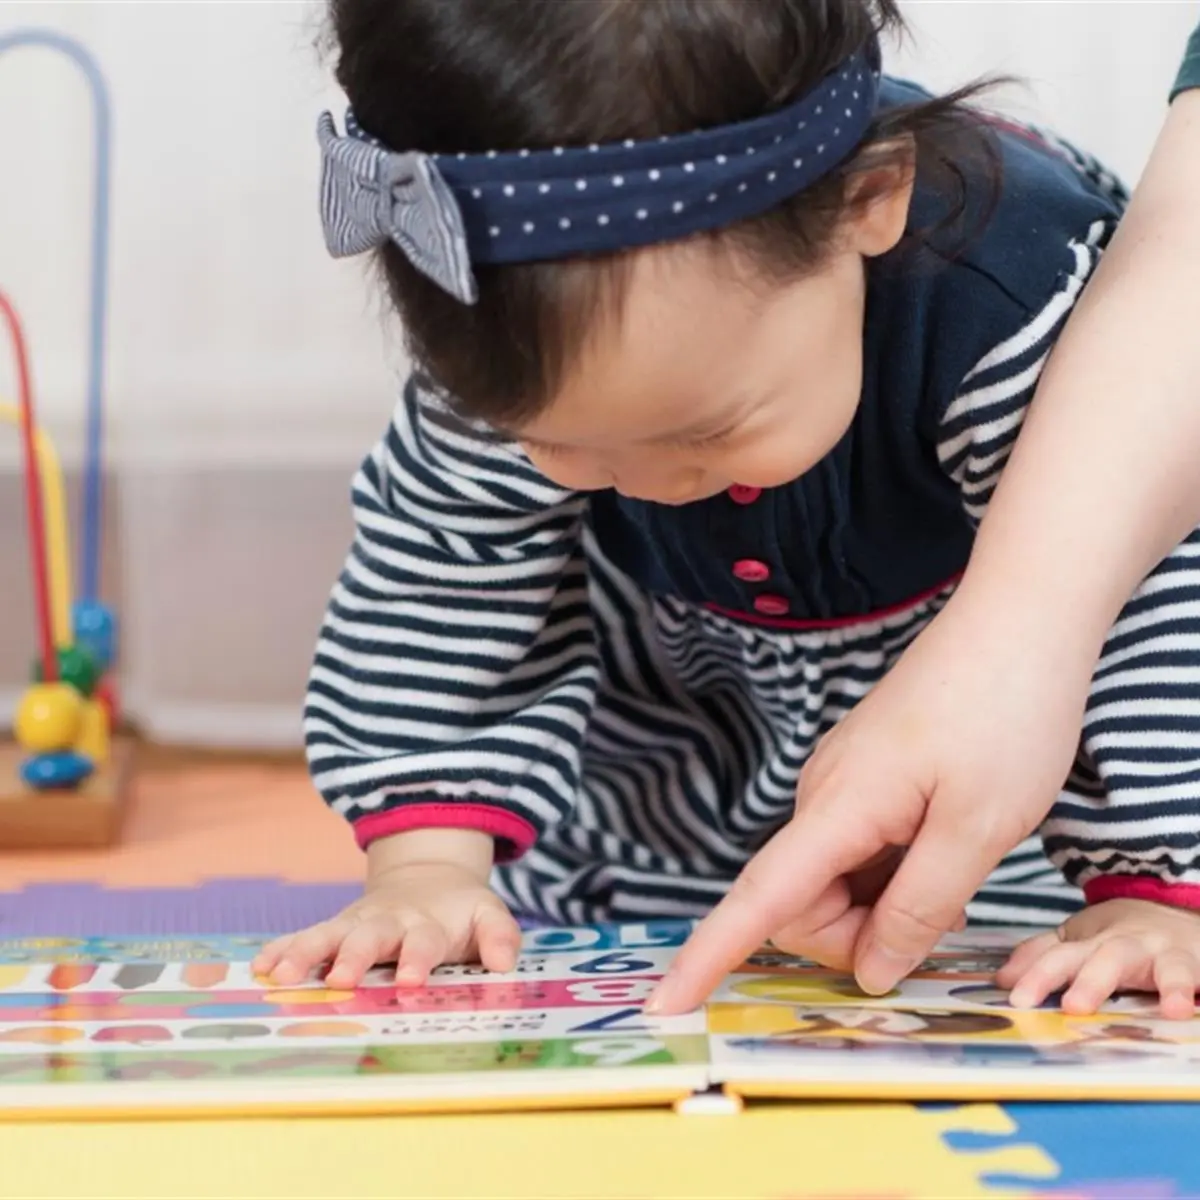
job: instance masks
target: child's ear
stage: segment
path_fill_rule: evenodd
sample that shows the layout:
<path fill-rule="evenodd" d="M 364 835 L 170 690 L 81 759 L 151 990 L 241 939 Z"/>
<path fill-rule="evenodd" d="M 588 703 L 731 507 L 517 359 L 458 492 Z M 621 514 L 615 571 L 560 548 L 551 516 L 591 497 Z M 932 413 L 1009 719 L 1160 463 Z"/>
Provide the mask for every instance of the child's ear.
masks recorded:
<path fill-rule="evenodd" d="M 842 231 L 846 248 L 867 257 L 877 257 L 894 249 L 904 235 L 909 213 L 915 178 L 915 144 L 907 137 L 871 149 L 869 159 L 849 176 L 846 186 Z"/>

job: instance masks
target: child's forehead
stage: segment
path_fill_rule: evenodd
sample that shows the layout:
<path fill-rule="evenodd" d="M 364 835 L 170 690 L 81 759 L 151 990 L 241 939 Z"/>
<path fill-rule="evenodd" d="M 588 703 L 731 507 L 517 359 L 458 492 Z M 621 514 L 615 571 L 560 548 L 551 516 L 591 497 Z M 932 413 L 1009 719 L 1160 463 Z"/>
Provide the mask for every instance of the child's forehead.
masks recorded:
<path fill-rule="evenodd" d="M 746 416 L 756 406 L 747 392 L 698 387 L 685 395 L 677 391 L 653 390 L 616 392 L 598 387 L 589 388 L 585 382 L 561 391 L 544 411 L 512 432 L 530 445 L 561 446 L 600 450 L 638 444 L 651 445 L 723 433 Z"/>
<path fill-rule="evenodd" d="M 744 406 L 761 390 L 760 369 L 743 361 L 760 306 L 756 298 L 724 277 L 707 256 L 677 256 L 669 263 L 657 255 L 646 255 L 647 262 L 632 271 L 614 319 L 600 321 L 591 332 L 578 359 L 567 372 L 547 407 L 518 431 L 527 439 L 546 443 L 605 444 L 618 432 L 622 440 L 653 441 L 692 431 Z"/>

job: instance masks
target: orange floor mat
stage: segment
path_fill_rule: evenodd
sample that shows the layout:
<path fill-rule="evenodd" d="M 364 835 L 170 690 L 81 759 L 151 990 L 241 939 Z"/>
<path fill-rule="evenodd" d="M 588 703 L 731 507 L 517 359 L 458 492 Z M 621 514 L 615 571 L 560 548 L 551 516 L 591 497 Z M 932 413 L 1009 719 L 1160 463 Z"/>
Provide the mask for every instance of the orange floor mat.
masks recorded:
<path fill-rule="evenodd" d="M 361 879 L 364 861 L 345 822 L 327 809 L 315 792 L 302 766 L 208 765 L 139 769 L 121 841 L 116 847 L 103 851 L 0 853 L 0 891 L 29 885 L 85 880 L 109 887 L 184 887 L 215 878 L 236 877 L 276 878 L 295 883 L 345 882 Z"/>

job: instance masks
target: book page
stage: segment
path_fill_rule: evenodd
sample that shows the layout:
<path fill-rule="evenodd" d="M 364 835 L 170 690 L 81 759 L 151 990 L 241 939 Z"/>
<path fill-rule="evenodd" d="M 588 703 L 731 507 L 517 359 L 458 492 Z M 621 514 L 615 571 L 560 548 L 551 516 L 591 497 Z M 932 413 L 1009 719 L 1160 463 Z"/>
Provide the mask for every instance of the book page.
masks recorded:
<path fill-rule="evenodd" d="M 707 1040 L 703 1012 L 649 1025 L 640 1008 L 691 927 L 687 923 L 661 922 L 620 928 L 548 929 L 527 933 L 517 970 L 501 978 L 471 966 L 441 967 L 424 989 L 398 989 L 389 967 L 376 967 L 356 990 L 329 990 L 318 973 L 299 987 L 275 988 L 252 976 L 249 964 L 262 942 L 257 939 L 30 941 L 0 943 L 0 1101 L 8 1108 L 93 1105 L 103 1109 L 151 1103 L 204 1108 L 297 1102 L 375 1101 L 385 1107 L 421 1107 L 424 1101 L 485 1106 L 543 1098 L 548 1104 L 621 1094 L 631 1101 L 685 1096 L 707 1084 Z"/>
<path fill-rule="evenodd" d="M 1154 995 L 1120 995 L 1091 1017 L 1064 1014 L 1055 995 L 1036 1011 L 1010 1009 L 1007 993 L 994 987 L 993 977 L 1017 942 L 1031 931 L 979 931 L 953 936 L 891 995 L 866 998 L 847 976 L 777 954 L 758 954 L 723 983 L 708 1008 L 713 1077 L 751 1095 L 833 1095 L 1011 1099 L 1061 1096 L 1134 1098 L 1144 1095 L 1200 1095 L 1200 1019 L 1183 1022 L 1161 1019 Z"/>

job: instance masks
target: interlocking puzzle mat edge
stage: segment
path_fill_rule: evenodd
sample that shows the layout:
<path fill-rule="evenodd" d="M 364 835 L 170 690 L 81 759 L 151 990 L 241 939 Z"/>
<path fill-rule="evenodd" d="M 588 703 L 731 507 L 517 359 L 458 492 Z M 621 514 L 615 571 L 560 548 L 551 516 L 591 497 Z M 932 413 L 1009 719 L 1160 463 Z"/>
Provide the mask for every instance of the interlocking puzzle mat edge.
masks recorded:
<path fill-rule="evenodd" d="M 41 1200 L 72 1194 L 125 1199 L 240 1196 L 250 1200 L 287 1195 L 299 1200 L 334 1195 L 352 1200 L 399 1195 L 510 1200 L 677 1197 L 764 1200 L 903 1200 L 907 1197 L 973 1199 L 1031 1196 L 1027 1183 L 999 1188 L 980 1182 L 989 1173 L 1049 1185 L 1058 1173 L 1054 1162 L 1036 1146 L 1010 1143 L 980 1151 L 954 1150 L 945 1141 L 951 1133 L 1012 1139 L 1015 1123 L 995 1105 L 970 1106 L 937 1112 L 900 1105 L 768 1105 L 731 1117 L 683 1116 L 664 1111 L 563 1113 L 528 1115 L 196 1122 L 155 1126 L 151 1137 L 142 1124 L 0 1126 L 0 1156 L 6 1163 L 0 1194 Z"/>

